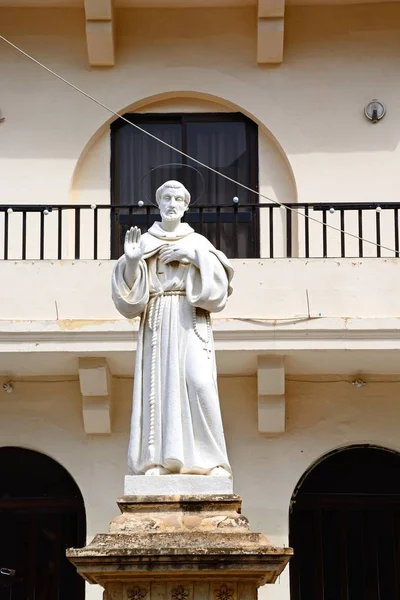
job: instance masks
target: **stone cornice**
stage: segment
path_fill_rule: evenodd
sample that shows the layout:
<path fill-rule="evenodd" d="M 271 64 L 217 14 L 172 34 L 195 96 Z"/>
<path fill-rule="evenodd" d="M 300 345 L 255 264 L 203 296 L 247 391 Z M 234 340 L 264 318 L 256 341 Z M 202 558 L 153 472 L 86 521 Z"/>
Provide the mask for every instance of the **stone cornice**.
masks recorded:
<path fill-rule="evenodd" d="M 213 324 L 214 338 L 217 351 L 232 350 L 250 350 L 264 351 L 325 349 L 369 350 L 378 349 L 395 350 L 400 349 L 400 319 L 394 318 L 370 319 L 318 318 L 278 322 L 241 319 L 214 319 Z M 138 321 L 114 320 L 95 321 L 61 320 L 59 321 L 0 321 L 0 352 L 38 352 L 51 351 L 60 352 L 74 350 L 89 350 L 135 351 L 138 327 Z"/>

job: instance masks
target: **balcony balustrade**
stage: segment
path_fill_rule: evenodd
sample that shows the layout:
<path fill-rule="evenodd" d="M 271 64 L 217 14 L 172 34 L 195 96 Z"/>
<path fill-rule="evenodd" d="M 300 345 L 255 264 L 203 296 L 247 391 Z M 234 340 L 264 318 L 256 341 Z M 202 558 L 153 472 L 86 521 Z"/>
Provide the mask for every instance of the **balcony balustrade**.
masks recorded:
<path fill-rule="evenodd" d="M 184 219 L 199 233 L 204 235 L 231 258 L 259 258 L 266 259 L 289 258 L 354 258 L 373 257 L 378 258 L 399 256 L 399 215 L 400 203 L 339 203 L 335 204 L 319 203 L 287 204 L 283 206 L 267 203 L 254 204 L 202 205 L 191 205 Z M 144 232 L 159 218 L 158 210 L 156 206 L 110 205 L 4 205 L 0 206 L 0 260 L 11 260 L 115 259 L 122 254 L 125 231 L 129 226 L 136 225 Z"/>

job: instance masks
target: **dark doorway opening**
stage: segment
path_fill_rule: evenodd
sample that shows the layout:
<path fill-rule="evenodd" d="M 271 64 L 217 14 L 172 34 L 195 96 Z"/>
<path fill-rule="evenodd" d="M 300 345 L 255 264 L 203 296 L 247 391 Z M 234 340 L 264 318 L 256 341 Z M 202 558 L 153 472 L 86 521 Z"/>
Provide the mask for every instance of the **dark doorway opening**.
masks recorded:
<path fill-rule="evenodd" d="M 34 451 L 13 447 L 2 447 L 0 451 L 0 570 L 0 600 L 83 600 L 85 593 L 84 581 L 65 557 L 65 548 L 83 546 L 85 542 L 85 512 L 83 499 L 79 489 L 69 473 L 59 464 L 49 457 Z"/>
<path fill-rule="evenodd" d="M 290 544 L 294 549 L 294 556 L 290 564 L 291 600 L 400 600 L 400 455 L 382 448 L 362 445 L 350 447 L 330 454 L 309 471 L 300 483 L 294 495 L 290 517 Z"/>

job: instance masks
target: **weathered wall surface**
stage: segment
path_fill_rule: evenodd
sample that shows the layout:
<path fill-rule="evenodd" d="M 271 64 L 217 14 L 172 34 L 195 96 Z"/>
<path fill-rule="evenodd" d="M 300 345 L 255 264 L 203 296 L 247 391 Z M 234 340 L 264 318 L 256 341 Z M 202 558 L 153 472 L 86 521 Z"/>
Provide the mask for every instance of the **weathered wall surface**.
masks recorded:
<path fill-rule="evenodd" d="M 307 319 L 307 317 L 372 318 L 398 317 L 400 313 L 400 259 L 337 259 L 325 260 L 313 259 L 243 260 L 237 259 L 232 261 L 235 271 L 233 282 L 234 291 L 223 311 L 214 315 L 214 319 Z M 1 320 L 82 320 L 96 328 L 96 320 L 115 321 L 126 321 L 115 309 L 111 297 L 111 274 L 115 261 L 7 261 L 0 263 L 2 290 L 0 298 Z"/>
<path fill-rule="evenodd" d="M 398 427 L 400 407 L 396 399 L 400 392 L 400 382 L 394 377 L 388 378 L 370 377 L 375 381 L 358 390 L 338 375 L 333 377 L 289 377 L 287 381 L 287 408 L 286 433 L 271 438 L 257 432 L 257 402 L 256 381 L 254 377 L 218 378 L 229 455 L 234 471 L 234 489 L 243 497 L 243 512 L 249 517 L 253 529 L 266 533 L 273 543 L 288 544 L 288 513 L 291 496 L 301 476 L 320 457 L 333 449 L 354 443 L 371 443 L 399 450 Z M 96 533 L 107 529 L 109 521 L 117 514 L 116 497 L 121 494 L 125 471 L 132 384 L 132 379 L 114 379 L 113 433 L 109 436 L 87 436 L 83 429 L 79 383 L 75 380 L 56 382 L 43 378 L 16 380 L 13 394 L 3 394 L 0 403 L 0 445 L 18 445 L 46 453 L 66 467 L 81 489 L 87 510 L 88 540 Z M 289 600 L 288 573 L 284 573 L 279 583 L 262 589 L 260 599 Z M 100 598 L 100 589 L 89 587 L 88 598 Z"/>

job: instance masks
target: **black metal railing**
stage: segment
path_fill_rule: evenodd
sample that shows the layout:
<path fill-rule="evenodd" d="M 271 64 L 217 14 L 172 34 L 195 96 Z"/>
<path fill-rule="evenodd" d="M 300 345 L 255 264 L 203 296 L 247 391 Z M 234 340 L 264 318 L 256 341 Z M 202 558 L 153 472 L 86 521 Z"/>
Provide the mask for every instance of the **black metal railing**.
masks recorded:
<path fill-rule="evenodd" d="M 286 204 L 282 207 L 275 204 L 192 205 L 184 218 L 197 232 L 206 236 L 215 246 L 223 251 L 231 258 L 275 258 L 398 257 L 400 252 L 399 237 L 399 215 L 400 203 L 342 203 Z M 0 205 L 0 259 L 26 260 L 97 259 L 116 258 L 122 254 L 125 231 L 132 225 L 137 225 L 144 233 L 159 217 L 158 210 L 156 206 L 68 205 Z"/>

